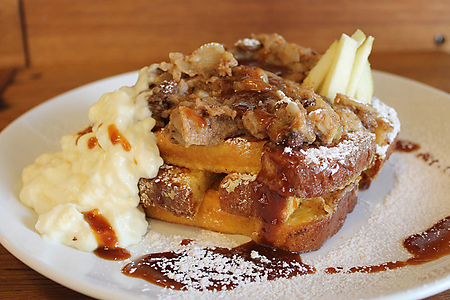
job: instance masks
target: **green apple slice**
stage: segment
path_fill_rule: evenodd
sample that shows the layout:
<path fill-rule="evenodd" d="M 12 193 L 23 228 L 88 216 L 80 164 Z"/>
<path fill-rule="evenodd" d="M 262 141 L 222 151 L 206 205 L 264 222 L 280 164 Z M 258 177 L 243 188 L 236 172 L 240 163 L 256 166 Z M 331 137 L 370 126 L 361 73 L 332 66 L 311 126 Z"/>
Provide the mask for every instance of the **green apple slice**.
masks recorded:
<path fill-rule="evenodd" d="M 329 70 L 336 53 L 338 46 L 338 41 L 334 41 L 326 51 L 315 66 L 311 69 L 307 77 L 303 81 L 302 85 L 312 87 L 316 91 L 324 80 Z"/>
<path fill-rule="evenodd" d="M 350 37 L 352 38 L 358 42 L 358 47 L 360 47 L 366 39 L 366 34 L 365 36 L 364 32 L 359 29 L 357 29 L 353 35 Z"/>
<path fill-rule="evenodd" d="M 347 89 L 346 94 L 351 97 L 355 97 L 356 91 L 358 88 L 360 80 L 368 62 L 368 58 L 371 52 L 374 39 L 373 37 L 369 36 L 358 49 L 356 53 L 353 67 L 351 75 Z"/>
<path fill-rule="evenodd" d="M 363 72 L 356 91 L 355 98 L 359 101 L 364 103 L 371 104 L 372 103 L 373 91 L 374 90 L 373 85 L 373 81 L 371 69 L 370 64 L 367 60 L 364 65 Z"/>
<path fill-rule="evenodd" d="M 357 41 L 343 33 L 338 43 L 338 47 L 326 77 L 320 89 L 319 93 L 327 97 L 333 102 L 337 93 L 345 93 L 347 89 L 352 71 L 358 45 Z"/>

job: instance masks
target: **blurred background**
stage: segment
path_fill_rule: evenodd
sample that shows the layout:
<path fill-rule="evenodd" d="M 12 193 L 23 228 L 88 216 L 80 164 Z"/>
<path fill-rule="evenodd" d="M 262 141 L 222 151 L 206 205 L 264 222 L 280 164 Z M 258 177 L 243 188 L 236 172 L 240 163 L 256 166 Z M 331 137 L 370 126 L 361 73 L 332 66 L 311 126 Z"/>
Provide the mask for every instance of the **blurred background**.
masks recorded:
<path fill-rule="evenodd" d="M 450 33 L 450 2 L 446 0 L 376 0 L 334 0 L 299 0 L 295 1 L 237 0 L 220 1 L 186 0 L 167 1 L 161 0 L 116 0 L 104 1 L 76 0 L 0 0 L 0 69 L 20 69 L 27 68 L 35 70 L 34 77 L 38 77 L 42 68 L 52 73 L 63 71 L 68 76 L 77 69 L 102 69 L 84 77 L 89 80 L 140 68 L 145 65 L 168 59 L 168 52 L 175 51 L 189 53 L 204 43 L 215 41 L 230 45 L 239 39 L 255 33 L 279 33 L 289 41 L 313 48 L 322 52 L 343 33 L 351 34 L 358 28 L 376 38 L 373 52 L 374 68 L 385 66 L 377 61 L 377 53 L 450 52 Z M 85 82 L 72 82 L 77 85 Z"/>
<path fill-rule="evenodd" d="M 449 72 L 435 66 L 449 65 L 450 40 L 450 1 L 446 0 L 358 0 L 299 0 L 295 1 L 239 0 L 218 1 L 188 0 L 165 1 L 161 0 L 95 0 L 0 0 L 0 98 L 0 107 L 6 107 L 11 94 L 18 96 L 32 106 L 67 90 L 94 80 L 140 68 L 146 65 L 168 59 L 168 53 L 175 51 L 189 53 L 204 43 L 215 41 L 230 45 L 240 38 L 247 37 L 254 33 L 279 33 L 289 41 L 323 52 L 336 39 L 343 33 L 351 34 L 358 28 L 375 37 L 375 42 L 371 60 L 373 68 L 395 73 L 422 81 L 450 92 L 450 88 L 442 81 L 445 76 L 436 76 L 430 83 L 426 74 L 431 72 Z M 29 98 L 29 91 L 22 88 L 6 90 L 6 85 L 13 79 L 17 82 L 27 82 L 35 95 Z M 424 72 L 412 72 L 408 65 L 423 60 Z M 17 113 L 21 113 L 30 108 L 27 104 Z M 13 120 L 5 120 L 1 128 Z"/>
<path fill-rule="evenodd" d="M 65 91 L 98 79 L 138 69 L 148 64 L 168 60 L 168 52 L 189 53 L 205 43 L 213 41 L 231 45 L 240 38 L 248 37 L 253 33 L 279 33 L 289 41 L 324 52 L 329 45 L 343 33 L 351 34 L 358 28 L 375 37 L 375 43 L 370 59 L 373 68 L 415 79 L 450 93 L 450 0 L 300 0 L 295 1 L 241 0 L 216 1 L 192 0 L 165 1 L 161 0 L 95 0 L 0 0 L 0 131 L 21 114 L 38 104 Z M 46 279 L 22 264 L 0 246 L 0 298 L 25 298 L 39 295 L 43 299 L 78 295 Z M 32 293 L 21 294 L 25 289 Z"/>
<path fill-rule="evenodd" d="M 374 0 L 301 0 L 293 1 L 239 0 L 217 1 L 191 0 L 186 1 L 142 0 L 93 0 L 0 0 L 0 67 L 4 81 L 11 76 L 11 70 L 30 70 L 29 77 L 42 80 L 43 85 L 57 84 L 55 76 L 62 79 L 74 78 L 61 86 L 59 92 L 99 78 L 140 68 L 145 65 L 166 60 L 170 51 L 189 53 L 204 43 L 215 41 L 230 45 L 240 38 L 247 37 L 254 33 L 279 33 L 289 41 L 313 48 L 322 53 L 342 33 L 352 34 L 358 27 L 376 38 L 372 60 L 373 68 L 383 68 L 395 73 L 395 65 L 385 66 L 376 54 L 383 53 L 404 53 L 399 59 L 410 59 L 409 53 L 450 53 L 450 42 L 444 40 L 450 38 L 450 2 L 446 0 L 410 0 L 406 1 Z M 410 77 L 417 78 L 413 73 Z M 79 76 L 78 72 L 86 74 Z"/>
<path fill-rule="evenodd" d="M 11 20 L 4 19 L 9 24 L 2 33 L 2 39 L 8 38 L 6 45 L 2 40 L 2 52 L 9 49 L 11 57 L 10 63 L 23 61 L 23 65 L 36 66 L 54 64 L 66 65 L 95 63 L 100 64 L 127 63 L 131 68 L 166 59 L 169 51 L 189 52 L 204 43 L 214 41 L 228 44 L 254 33 L 279 33 L 288 40 L 323 52 L 333 39 L 338 38 L 342 32 L 352 34 L 357 27 L 376 38 L 375 51 L 450 51 L 450 43 L 436 44 L 434 40 L 436 35 L 450 35 L 450 6 L 448 0 L 412 0 L 404 1 L 380 0 L 374 1 L 326 0 L 278 1 L 252 0 L 205 1 L 201 0 L 175 1 L 155 0 L 151 1 L 133 0 L 124 1 L 56 0 L 1 0 L 10 8 Z M 8 56 L 1 53 L 1 65 L 8 65 Z M 17 20 L 12 19 L 15 12 Z"/>

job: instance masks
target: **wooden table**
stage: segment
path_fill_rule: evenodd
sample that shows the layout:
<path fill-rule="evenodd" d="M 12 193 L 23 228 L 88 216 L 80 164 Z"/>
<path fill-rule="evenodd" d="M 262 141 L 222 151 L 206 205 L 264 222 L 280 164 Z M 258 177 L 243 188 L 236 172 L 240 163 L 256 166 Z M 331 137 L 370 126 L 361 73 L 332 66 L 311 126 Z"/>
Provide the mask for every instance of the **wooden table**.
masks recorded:
<path fill-rule="evenodd" d="M 0 122 L 0 130 L 4 129 L 7 125 L 23 113 L 40 103 L 67 90 L 98 79 L 124 72 L 137 69 L 142 66 L 116 63 L 111 65 L 70 65 L 54 67 L 31 67 L 20 70 L 5 70 L 0 73 Z M 22 263 L 0 246 L 0 299 L 89 299 L 89 298 L 55 283 L 32 270 Z M 430 52 L 419 53 L 374 53 L 371 58 L 373 68 L 393 73 L 420 81 L 450 93 L 450 55 L 440 52 Z M 429 298 L 435 300 L 450 299 L 450 290 Z"/>

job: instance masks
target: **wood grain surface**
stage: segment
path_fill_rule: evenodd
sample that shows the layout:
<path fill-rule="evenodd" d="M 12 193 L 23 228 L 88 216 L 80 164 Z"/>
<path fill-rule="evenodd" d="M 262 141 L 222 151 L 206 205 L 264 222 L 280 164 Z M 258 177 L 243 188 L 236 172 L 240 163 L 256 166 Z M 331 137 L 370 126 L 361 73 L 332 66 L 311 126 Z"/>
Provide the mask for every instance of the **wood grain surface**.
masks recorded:
<path fill-rule="evenodd" d="M 322 51 L 343 32 L 351 34 L 358 27 L 377 38 L 371 60 L 373 68 L 408 77 L 450 93 L 450 43 L 436 44 L 434 40 L 436 34 L 450 37 L 450 4 L 449 0 L 374 1 L 326 0 L 280 1 L 164 1 L 160 0 L 152 1 L 90 1 L 30 0 L 14 1 L 6 0 L 1 2 L 0 17 L 5 16 L 6 3 L 10 5 L 12 15 L 22 17 L 26 50 L 20 53 L 22 60 L 8 58 L 4 46 L 0 44 L 0 131 L 23 113 L 54 96 L 81 85 L 110 76 L 138 69 L 145 65 L 167 59 L 169 52 L 176 51 L 187 53 L 206 42 L 217 41 L 229 44 L 240 38 L 262 32 L 278 32 L 290 41 Z M 91 299 L 55 283 L 32 270 L 0 246 L 0 299 Z M 0 34 L 17 29 L 21 22 L 16 17 L 16 25 L 6 27 L 0 19 Z M 435 300 L 450 299 L 450 290 L 429 298 Z"/>
<path fill-rule="evenodd" d="M 35 65 L 102 62 L 112 64 L 119 62 L 144 63 L 166 59 L 168 51 L 176 51 L 188 53 L 204 43 L 213 41 L 230 44 L 253 33 L 278 33 L 295 42 L 313 47 L 319 51 L 324 51 L 333 39 L 338 38 L 343 33 L 352 34 L 356 28 L 360 28 L 367 33 L 376 37 L 376 51 L 429 51 L 440 50 L 450 52 L 450 43 L 435 45 L 434 40 L 435 34 L 441 34 L 450 38 L 450 6 L 448 0 L 413 0 L 403 1 L 381 0 L 373 1 L 333 0 L 268 1 L 264 0 L 232 0 L 224 1 L 184 0 L 168 1 L 163 0 L 143 1 L 99 0 L 95 1 L 85 0 L 70 1 L 50 0 L 23 0 L 30 63 Z"/>
<path fill-rule="evenodd" d="M 7 68 L 24 67 L 26 64 L 26 57 L 23 32 L 21 14 L 21 8 L 18 0 L 1 0 L 0 5 L 0 69 Z"/>

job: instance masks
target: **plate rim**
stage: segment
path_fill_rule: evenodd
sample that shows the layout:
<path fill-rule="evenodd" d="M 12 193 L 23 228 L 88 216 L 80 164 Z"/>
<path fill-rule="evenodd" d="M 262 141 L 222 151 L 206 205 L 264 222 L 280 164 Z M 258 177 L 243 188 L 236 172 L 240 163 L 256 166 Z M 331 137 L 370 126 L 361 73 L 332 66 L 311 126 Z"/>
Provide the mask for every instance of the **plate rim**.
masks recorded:
<path fill-rule="evenodd" d="M 63 276 L 56 270 L 48 268 L 48 265 L 44 262 L 28 255 L 19 245 L 6 237 L 2 225 L 0 225 L 0 242 L 5 248 L 9 252 L 16 258 L 35 271 L 49 279 L 65 287 L 90 297 L 101 298 L 107 297 L 113 299 L 118 299 L 132 296 L 124 291 L 118 295 L 117 290 L 109 294 L 106 288 L 97 286 L 79 279 L 74 280 L 70 277 Z M 94 88 L 98 85 L 106 85 L 115 80 L 128 79 L 131 83 L 131 78 L 137 78 L 138 71 L 130 71 L 94 81 L 72 89 L 51 98 L 35 106 L 22 114 L 4 128 L 0 133 L 0 140 L 13 128 L 20 122 L 28 117 L 30 114 L 62 99 L 73 93 L 77 93 L 85 89 Z M 376 298 L 385 300 L 392 299 L 410 299 L 418 297 L 426 297 L 437 294 L 450 288 L 450 273 L 444 277 L 427 284 L 425 289 L 423 285 L 410 289 Z M 383 77 L 401 82 L 408 85 L 412 84 L 418 87 L 441 95 L 450 99 L 450 94 L 437 88 L 409 78 L 379 70 L 373 70 L 374 77 L 375 81 Z M 85 289 L 89 286 L 89 290 Z"/>

